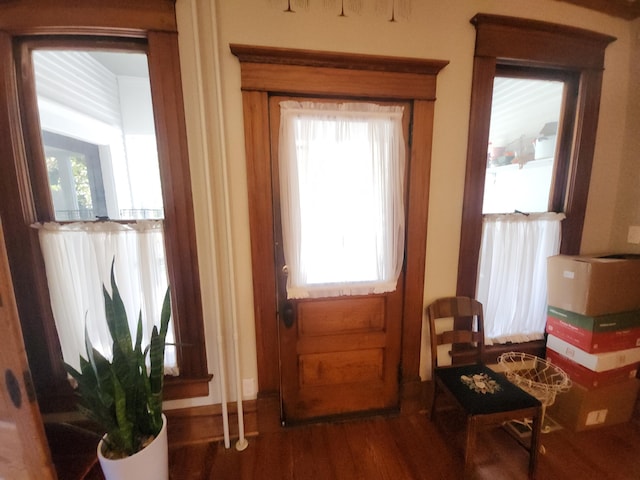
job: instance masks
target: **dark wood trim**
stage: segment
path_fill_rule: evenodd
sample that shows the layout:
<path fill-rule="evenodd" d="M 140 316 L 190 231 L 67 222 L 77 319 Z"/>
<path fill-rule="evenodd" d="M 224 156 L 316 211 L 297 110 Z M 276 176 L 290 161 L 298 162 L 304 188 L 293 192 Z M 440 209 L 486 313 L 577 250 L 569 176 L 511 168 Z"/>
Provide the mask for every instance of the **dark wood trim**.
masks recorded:
<path fill-rule="evenodd" d="M 269 158 L 270 150 L 268 100 L 270 94 L 322 94 L 336 98 L 374 98 L 384 101 L 399 99 L 413 101 L 412 122 L 414 130 L 409 163 L 410 195 L 408 199 L 408 219 L 411 235 L 416 237 L 407 245 L 407 271 L 405 281 L 405 310 L 403 320 L 402 383 L 419 380 L 419 365 L 428 206 L 432 126 L 437 72 L 448 63 L 441 61 L 381 57 L 234 45 L 230 49 L 240 60 L 243 96 L 252 260 L 254 276 L 253 280 L 259 386 L 260 396 L 264 398 L 278 398 L 280 387 L 276 297 L 271 175 Z M 351 83 L 344 81 L 348 77 Z"/>
<path fill-rule="evenodd" d="M 431 382 L 423 381 L 418 378 L 412 381 L 408 381 L 401 384 L 400 397 L 400 415 L 411 415 L 425 411 L 429 397 L 429 393 L 428 386 Z"/>
<path fill-rule="evenodd" d="M 192 376 L 184 376 L 180 377 L 166 376 L 164 381 L 163 398 L 165 400 L 172 400 L 207 396 L 209 393 L 209 385 L 214 375 L 209 374 L 201 378 L 197 378 Z"/>
<path fill-rule="evenodd" d="M 39 251 L 37 233 L 28 226 L 37 220 L 35 203 L 31 192 L 25 139 L 21 125 L 20 106 L 17 93 L 18 81 L 15 71 L 11 35 L 0 31 L 0 59 L 5 66 L 0 77 L 0 93 L 4 99 L 0 103 L 0 130 L 5 141 L 0 142 L 0 163 L 3 173 L 0 177 L 0 214 L 4 227 L 8 255 L 25 344 L 35 386 L 38 392 L 46 391 L 55 396 L 71 392 L 67 382 L 59 379 L 66 376 L 59 360 L 62 356 L 55 330 L 45 319 L 52 318 L 48 297 L 48 288 L 44 279 L 44 266 L 40 255 L 32 255 L 32 251 Z"/>
<path fill-rule="evenodd" d="M 56 34 L 95 34 L 99 32 L 109 35 L 126 36 L 145 36 L 145 32 L 152 30 L 177 32 L 177 25 L 175 15 L 175 0 L 137 0 L 133 2 L 129 0 L 86 0 L 72 5 L 66 0 L 26 0 L 12 1 L 3 1 L 0 10 L 0 29 L 7 31 L 14 35 L 37 34 L 49 33 Z"/>
<path fill-rule="evenodd" d="M 599 114 L 602 74 L 601 70 L 583 71 L 580 77 L 575 126 L 576 136 L 574 142 L 574 149 L 571 159 L 565 207 L 566 218 L 563 222 L 562 235 L 561 254 L 579 254 L 589 189 Z"/>
<path fill-rule="evenodd" d="M 419 381 L 420 352 L 421 348 L 425 267 L 426 261 L 426 237 L 427 233 L 431 164 L 431 150 L 433 131 L 434 101 L 415 100 L 413 106 L 411 131 L 411 146 L 408 176 L 407 227 L 405 260 L 406 276 L 404 284 L 404 306 L 401 361 L 402 383 Z"/>
<path fill-rule="evenodd" d="M 488 365 L 496 364 L 498 358 L 501 354 L 513 351 L 516 348 L 518 352 L 527 353 L 542 358 L 546 357 L 546 340 L 537 340 L 535 341 L 525 342 L 517 344 L 496 344 L 488 346 L 485 345 L 482 357 L 482 362 Z"/>
<path fill-rule="evenodd" d="M 573 4 L 582 7 L 598 11 L 612 16 L 622 18 L 628 20 L 633 20 L 640 17 L 640 4 L 632 0 L 621 1 L 601 0 L 559 0 L 564 2 Z"/>
<path fill-rule="evenodd" d="M 29 173 L 28 188 L 33 198 L 37 218 L 42 221 L 54 221 L 54 211 L 49 190 L 49 181 L 46 169 L 46 163 L 41 138 L 35 80 L 35 73 L 31 57 L 31 51 L 27 42 L 14 45 L 19 74 L 17 89 L 21 106 L 21 117 L 22 129 L 25 140 L 26 162 L 25 168 Z"/>
<path fill-rule="evenodd" d="M 165 213 L 165 247 L 171 260 L 167 263 L 174 307 L 174 325 L 178 350 L 178 364 L 188 377 L 202 378 L 208 375 L 200 285 L 194 214 L 193 207 L 181 78 L 180 71 L 177 33 L 148 32 L 149 49 L 148 60 L 155 121 L 155 125 Z"/>
<path fill-rule="evenodd" d="M 231 44 L 230 50 L 244 66 L 252 63 L 277 65 L 281 67 L 287 65 L 307 66 L 315 68 L 327 68 L 344 69 L 358 71 L 378 71 L 398 73 L 412 73 L 420 75 L 435 75 L 450 62 L 446 61 L 427 60 L 417 58 L 378 56 L 310 50 Z"/>
<path fill-rule="evenodd" d="M 475 57 L 474 62 L 469 130 L 462 216 L 461 236 L 458 269 L 457 296 L 475 297 L 476 281 L 478 266 L 478 253 L 480 249 L 482 228 L 482 209 L 484 190 L 484 176 L 486 172 L 486 153 L 481 153 L 487 151 L 493 88 L 493 78 L 496 66 L 496 59 L 489 57 Z"/>
<path fill-rule="evenodd" d="M 558 134 L 558 159 L 564 159 L 571 158 L 574 141 L 574 127 L 576 123 L 580 75 L 573 71 L 572 74 L 564 79 L 566 89 L 564 97 L 562 101 L 563 107 L 560 115 L 561 121 Z M 573 182 L 570 176 L 570 172 L 573 166 L 568 162 L 556 162 L 552 178 L 549 206 L 549 211 L 560 212 L 565 211 L 566 207 L 566 203 L 569 193 L 568 191 Z M 573 230 L 571 223 L 563 222 L 561 227 L 563 237 L 569 235 L 569 231 Z M 565 245 L 577 245 L 579 242 L 568 240 Z"/>
<path fill-rule="evenodd" d="M 343 69 L 320 67 L 288 65 L 283 68 L 287 71 L 286 75 L 281 74 L 283 69 L 271 64 L 247 64 L 242 70 L 242 88 L 246 90 L 259 89 L 268 84 L 270 93 L 279 93 L 285 95 L 334 95 L 365 98 L 380 98 L 381 94 L 385 98 L 402 100 L 410 98 L 429 100 L 435 100 L 435 79 L 431 78 L 425 80 L 424 76 L 411 73 L 399 73 L 372 71 L 360 71 Z M 304 83 L 306 79 L 313 76 L 317 81 L 308 84 Z"/>
<path fill-rule="evenodd" d="M 563 125 L 558 162 L 563 165 L 556 171 L 551 201 L 553 210 L 564 212 L 567 217 L 563 223 L 561 253 L 579 253 L 588 192 L 597 126 L 601 82 L 605 47 L 616 38 L 598 33 L 556 24 L 502 16 L 478 14 L 471 21 L 477 30 L 472 89 L 469 133 L 458 272 L 457 295 L 475 297 L 479 247 L 481 240 L 483 191 L 492 96 L 493 79 L 499 66 L 516 66 L 528 68 L 555 69 L 568 75 L 570 86 L 579 83 L 576 104 L 572 98 L 565 101 L 565 121 Z M 575 128 L 568 129 L 566 120 L 571 120 L 575 114 Z M 567 136 L 575 131 L 571 139 Z"/>
<path fill-rule="evenodd" d="M 264 394 L 271 392 L 279 392 L 279 365 L 277 317 L 275 270 L 273 220 L 270 162 L 270 150 L 268 100 L 268 92 L 252 91 L 243 91 L 243 101 L 248 192 L 251 248 L 253 271 L 254 312 L 255 318 L 259 393 Z"/>
<path fill-rule="evenodd" d="M 269 393 L 267 394 L 258 394 L 257 403 L 258 426 L 258 430 L 260 434 L 275 432 L 283 427 L 282 421 L 280 397 L 278 393 Z"/>
<path fill-rule="evenodd" d="M 395 58 L 347 54 L 340 54 L 302 50 L 275 49 L 263 47 L 250 47 L 238 45 L 231 45 L 231 51 L 239 57 L 242 66 L 241 81 L 243 90 L 267 91 L 271 93 L 340 96 L 367 98 L 411 99 L 435 100 L 435 74 L 449 62 L 437 61 L 427 61 L 410 58 Z"/>
<path fill-rule="evenodd" d="M 221 404 L 196 407 L 191 407 L 180 409 L 166 410 L 167 421 L 167 432 L 169 443 L 172 448 L 179 446 L 204 442 L 218 442 L 224 438 L 222 408 Z M 244 428 L 246 436 L 255 436 L 258 432 L 258 412 L 256 400 L 242 401 Z M 237 402 L 227 404 L 229 416 L 228 420 L 230 437 L 235 439 L 239 436 Z"/>
<path fill-rule="evenodd" d="M 583 70 L 588 69 L 602 69 L 604 62 L 604 50 L 615 38 L 610 36 L 574 27 L 527 19 L 495 15 L 478 14 L 471 19 L 477 30 L 475 56 L 483 56 L 499 58 L 508 61 L 529 65 L 536 64 L 548 67 L 556 66 L 563 69 Z"/>

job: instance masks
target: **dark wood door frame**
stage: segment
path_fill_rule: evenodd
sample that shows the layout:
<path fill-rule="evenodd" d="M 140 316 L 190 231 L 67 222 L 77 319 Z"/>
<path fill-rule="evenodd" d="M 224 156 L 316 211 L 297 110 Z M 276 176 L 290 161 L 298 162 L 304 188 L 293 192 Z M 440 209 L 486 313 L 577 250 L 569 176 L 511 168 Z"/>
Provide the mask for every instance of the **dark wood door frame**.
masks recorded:
<path fill-rule="evenodd" d="M 406 272 L 403 322 L 402 327 L 402 353 L 400 379 L 401 397 L 420 391 L 419 373 L 428 210 L 432 133 L 437 73 L 449 63 L 445 61 L 361 55 L 238 45 L 230 45 L 232 53 L 239 58 L 241 69 L 249 207 L 259 392 L 259 398 L 270 399 L 279 395 L 279 367 L 273 221 L 268 98 L 271 94 L 323 96 L 327 97 L 409 101 L 412 105 L 410 148 L 408 159 L 407 241 L 405 249 Z"/>

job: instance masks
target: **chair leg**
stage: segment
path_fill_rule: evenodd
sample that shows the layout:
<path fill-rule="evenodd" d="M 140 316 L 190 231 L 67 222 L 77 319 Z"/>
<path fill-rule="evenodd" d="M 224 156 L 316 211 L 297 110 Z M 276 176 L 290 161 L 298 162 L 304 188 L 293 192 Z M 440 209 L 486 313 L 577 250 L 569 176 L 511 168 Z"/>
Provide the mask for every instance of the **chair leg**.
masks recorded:
<path fill-rule="evenodd" d="M 535 479 L 537 465 L 537 461 L 540 448 L 540 438 L 542 426 L 542 419 L 543 411 L 541 407 L 533 418 L 531 437 L 530 445 L 529 476 L 531 480 Z"/>
<path fill-rule="evenodd" d="M 477 431 L 476 418 L 473 416 L 468 416 L 467 421 L 467 425 L 466 442 L 464 454 L 464 479 L 470 479 L 473 471 L 473 462 L 475 450 Z"/>
<path fill-rule="evenodd" d="M 437 382 L 434 378 L 432 382 L 433 384 L 433 391 L 431 407 L 430 412 L 430 420 L 433 422 L 435 418 L 436 401 L 438 390 Z"/>

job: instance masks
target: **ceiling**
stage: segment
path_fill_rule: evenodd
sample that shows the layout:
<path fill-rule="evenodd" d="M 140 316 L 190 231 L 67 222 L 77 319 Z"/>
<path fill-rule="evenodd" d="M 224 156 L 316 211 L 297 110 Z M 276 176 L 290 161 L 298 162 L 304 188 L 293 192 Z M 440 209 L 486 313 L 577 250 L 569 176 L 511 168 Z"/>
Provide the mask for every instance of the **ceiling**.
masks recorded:
<path fill-rule="evenodd" d="M 640 0 L 558 0 L 577 5 L 590 9 L 598 11 L 617 17 L 629 20 L 633 20 L 640 17 Z"/>

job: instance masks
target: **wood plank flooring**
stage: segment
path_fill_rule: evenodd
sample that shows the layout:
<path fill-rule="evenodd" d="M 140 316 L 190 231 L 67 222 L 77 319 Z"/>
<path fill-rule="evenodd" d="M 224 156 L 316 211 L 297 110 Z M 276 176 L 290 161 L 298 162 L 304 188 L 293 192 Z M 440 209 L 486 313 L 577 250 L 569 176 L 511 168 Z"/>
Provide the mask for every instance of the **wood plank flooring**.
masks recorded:
<path fill-rule="evenodd" d="M 460 479 L 462 475 L 461 430 L 456 420 L 441 419 L 434 424 L 423 413 L 408 416 L 378 417 L 340 422 L 284 428 L 279 431 L 249 438 L 249 447 L 242 452 L 225 448 L 220 442 L 170 447 L 170 467 L 172 480 L 253 480 L 260 479 L 293 480 L 376 479 L 405 480 Z M 545 453 L 539 456 L 538 478 L 544 480 L 569 479 L 592 480 L 627 480 L 640 479 L 640 425 L 635 422 L 578 433 L 564 429 L 541 435 Z M 526 479 L 528 453 L 504 430 L 499 428 L 481 433 L 476 460 L 475 478 L 479 480 L 511 480 Z"/>

